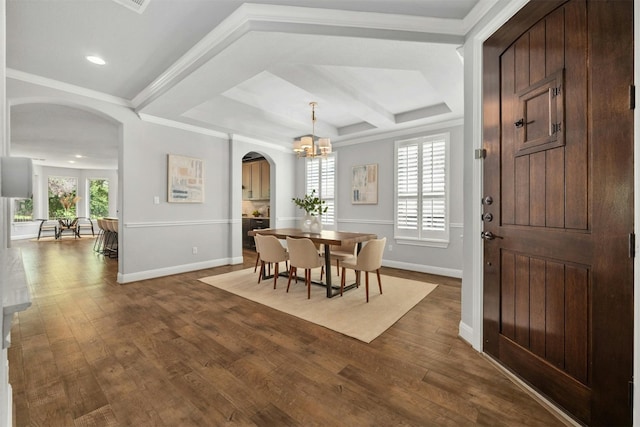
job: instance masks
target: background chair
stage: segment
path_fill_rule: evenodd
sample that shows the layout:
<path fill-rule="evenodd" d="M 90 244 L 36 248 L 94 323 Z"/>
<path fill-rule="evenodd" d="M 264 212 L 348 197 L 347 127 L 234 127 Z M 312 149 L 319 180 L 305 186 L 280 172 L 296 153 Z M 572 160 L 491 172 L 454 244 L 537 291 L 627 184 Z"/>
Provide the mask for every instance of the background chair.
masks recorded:
<path fill-rule="evenodd" d="M 339 276 L 340 272 L 340 262 L 343 261 L 348 260 L 355 257 L 357 244 L 354 242 L 339 246 L 335 245 L 331 245 L 330 250 L 330 258 L 336 261 L 336 270 Z"/>
<path fill-rule="evenodd" d="M 90 230 L 92 236 L 95 236 L 94 225 L 93 221 L 91 218 L 87 217 L 79 217 L 78 220 L 78 235 L 81 235 L 81 231 L 84 229 Z"/>
<path fill-rule="evenodd" d="M 384 249 L 386 242 L 386 238 L 369 240 L 353 260 L 344 260 L 342 266 L 342 272 L 340 292 L 342 297 L 345 284 L 345 271 L 347 267 L 356 271 L 356 283 L 358 287 L 360 283 L 360 272 L 365 270 L 366 296 L 366 301 L 369 302 L 369 272 L 376 271 L 380 294 L 382 294 L 382 288 L 379 270 L 381 266 Z"/>
<path fill-rule="evenodd" d="M 258 282 L 259 284 L 260 282 L 265 270 L 265 264 L 270 263 L 275 263 L 274 274 L 274 289 L 276 289 L 278 274 L 279 276 L 279 262 L 288 261 L 289 255 L 278 239 L 274 236 L 265 236 L 257 234 L 255 237 L 256 245 L 259 250 L 261 264 Z"/>
<path fill-rule="evenodd" d="M 63 232 L 69 230 L 74 234 L 74 238 L 80 237 L 79 232 L 79 227 L 78 218 L 74 218 L 73 220 L 63 219 L 58 220 L 59 225 L 58 238 L 62 237 Z"/>
<path fill-rule="evenodd" d="M 312 241 L 306 238 L 298 239 L 287 237 L 286 241 L 289 251 L 289 261 L 290 265 L 289 272 L 289 277 L 287 287 L 287 291 L 288 293 L 292 277 L 297 274 L 297 268 L 305 268 L 305 282 L 307 289 L 308 299 L 310 299 L 311 273 L 311 269 L 316 268 L 324 267 L 324 257 L 318 253 L 318 250 Z"/>
<path fill-rule="evenodd" d="M 255 249 L 257 254 L 256 258 L 256 262 L 254 268 L 254 274 L 257 270 L 257 267 L 260 262 L 260 255 L 259 244 L 257 236 L 257 234 L 254 238 Z"/>
<path fill-rule="evenodd" d="M 57 222 L 51 220 L 51 221 L 47 219 L 36 219 L 40 221 L 41 221 L 37 238 L 39 240 L 43 232 L 53 231 L 54 232 L 54 236 L 57 240 L 58 236 L 58 226 Z"/>

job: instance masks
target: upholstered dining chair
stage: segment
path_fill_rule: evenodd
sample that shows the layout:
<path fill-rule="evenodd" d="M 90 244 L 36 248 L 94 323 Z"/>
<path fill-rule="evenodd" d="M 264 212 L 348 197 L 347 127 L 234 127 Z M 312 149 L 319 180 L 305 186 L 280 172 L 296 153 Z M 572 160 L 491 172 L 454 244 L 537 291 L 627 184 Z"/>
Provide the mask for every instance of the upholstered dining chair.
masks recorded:
<path fill-rule="evenodd" d="M 330 258 L 336 261 L 336 270 L 339 276 L 340 270 L 340 261 L 350 260 L 351 258 L 355 258 L 357 244 L 354 242 L 340 246 L 336 245 L 331 245 L 330 250 Z"/>
<path fill-rule="evenodd" d="M 369 302 L 369 272 L 376 272 L 377 276 L 380 294 L 382 294 L 382 287 L 379 269 L 381 268 L 383 253 L 386 242 L 386 238 L 382 238 L 368 241 L 354 259 L 342 261 L 342 271 L 340 293 L 342 297 L 345 284 L 345 276 L 346 268 L 355 270 L 356 276 L 356 285 L 360 286 L 360 272 L 365 271 L 366 302 Z"/>
<path fill-rule="evenodd" d="M 287 293 L 293 276 L 297 276 L 297 268 L 303 268 L 305 271 L 305 283 L 307 287 L 307 291 L 308 299 L 310 299 L 311 273 L 311 269 L 316 268 L 324 267 L 324 257 L 319 253 L 317 248 L 313 242 L 307 238 L 296 239 L 288 237 L 286 239 L 289 252 L 290 267 L 289 270 L 289 277 L 287 287 Z"/>
<path fill-rule="evenodd" d="M 274 271 L 274 289 L 276 289 L 278 274 L 279 276 L 279 262 L 287 262 L 289 259 L 289 255 L 278 239 L 274 236 L 270 236 L 255 234 L 256 247 L 259 248 L 259 253 L 261 265 L 259 274 L 258 283 L 260 282 L 265 270 L 265 265 L 273 263 L 275 264 Z"/>

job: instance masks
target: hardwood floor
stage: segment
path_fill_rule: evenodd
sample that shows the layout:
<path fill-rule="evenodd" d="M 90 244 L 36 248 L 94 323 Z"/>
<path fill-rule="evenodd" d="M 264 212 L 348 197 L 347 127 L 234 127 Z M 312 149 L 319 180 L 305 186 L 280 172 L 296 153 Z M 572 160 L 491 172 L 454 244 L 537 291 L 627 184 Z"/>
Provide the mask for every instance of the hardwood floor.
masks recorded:
<path fill-rule="evenodd" d="M 381 336 L 367 344 L 198 282 L 198 278 L 253 266 L 256 254 L 246 253 L 244 266 L 222 267 L 122 285 L 116 284 L 117 262 L 92 252 L 93 239 L 54 242 L 18 242 L 13 245 L 22 249 L 34 305 L 14 320 L 9 358 L 17 426 L 388 426 L 484 425 L 489 426 L 550 426 L 563 424 L 496 369 L 492 364 L 457 337 L 460 314 L 460 280 L 385 268 L 382 273 L 438 283 L 439 287 Z"/>

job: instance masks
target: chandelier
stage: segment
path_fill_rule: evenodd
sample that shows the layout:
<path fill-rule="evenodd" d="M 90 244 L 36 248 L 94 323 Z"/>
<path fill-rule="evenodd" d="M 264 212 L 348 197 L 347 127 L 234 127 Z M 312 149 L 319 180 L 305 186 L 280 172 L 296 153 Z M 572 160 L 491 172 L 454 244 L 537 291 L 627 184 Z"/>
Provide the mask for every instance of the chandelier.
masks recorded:
<path fill-rule="evenodd" d="M 316 124 L 315 107 L 317 106 L 317 102 L 309 102 L 312 112 L 311 116 L 312 120 L 312 132 L 311 136 L 306 136 L 294 141 L 293 150 L 297 155 L 299 157 L 308 157 L 312 158 L 318 156 L 325 156 L 332 152 L 332 146 L 329 138 L 316 138 L 315 133 L 315 122 Z"/>

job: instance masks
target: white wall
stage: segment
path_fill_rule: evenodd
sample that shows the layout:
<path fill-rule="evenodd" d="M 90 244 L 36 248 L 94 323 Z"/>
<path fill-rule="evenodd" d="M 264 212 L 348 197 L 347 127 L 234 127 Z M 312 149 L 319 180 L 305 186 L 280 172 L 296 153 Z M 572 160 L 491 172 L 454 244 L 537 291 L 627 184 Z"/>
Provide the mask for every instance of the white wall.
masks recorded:
<path fill-rule="evenodd" d="M 0 427 L 6 427 L 12 425 L 12 395 L 11 388 L 8 381 L 8 358 L 6 349 L 0 349 Z M 8 138 L 6 106 L 6 91 L 5 87 L 6 67 L 6 47 L 4 41 L 0 45 L 0 156 L 6 155 L 8 148 Z M 7 216 L 8 210 L 8 205 L 4 199 L 0 197 L 0 250 L 6 248 L 8 240 L 9 221 Z M 0 40 L 6 40 L 6 1 L 0 2 Z M 3 295 L 4 289 L 0 285 L 0 301 L 4 301 Z M 0 330 L 3 330 L 3 316 L 0 316 Z"/>
<path fill-rule="evenodd" d="M 463 225 L 463 163 L 462 159 L 463 143 L 463 127 L 460 121 L 426 127 L 416 130 L 407 130 L 401 134 L 368 141 L 355 143 L 347 141 L 336 144 L 334 150 L 337 154 L 337 211 L 338 229 L 348 231 L 374 233 L 381 237 L 387 238 L 383 264 L 387 266 L 455 277 L 462 277 Z M 394 240 L 394 202 L 395 141 L 443 132 L 450 132 L 450 198 L 449 202 L 450 240 L 447 248 L 407 245 Z M 353 166 L 378 163 L 378 203 L 374 205 L 355 205 L 351 203 L 351 179 Z"/>

